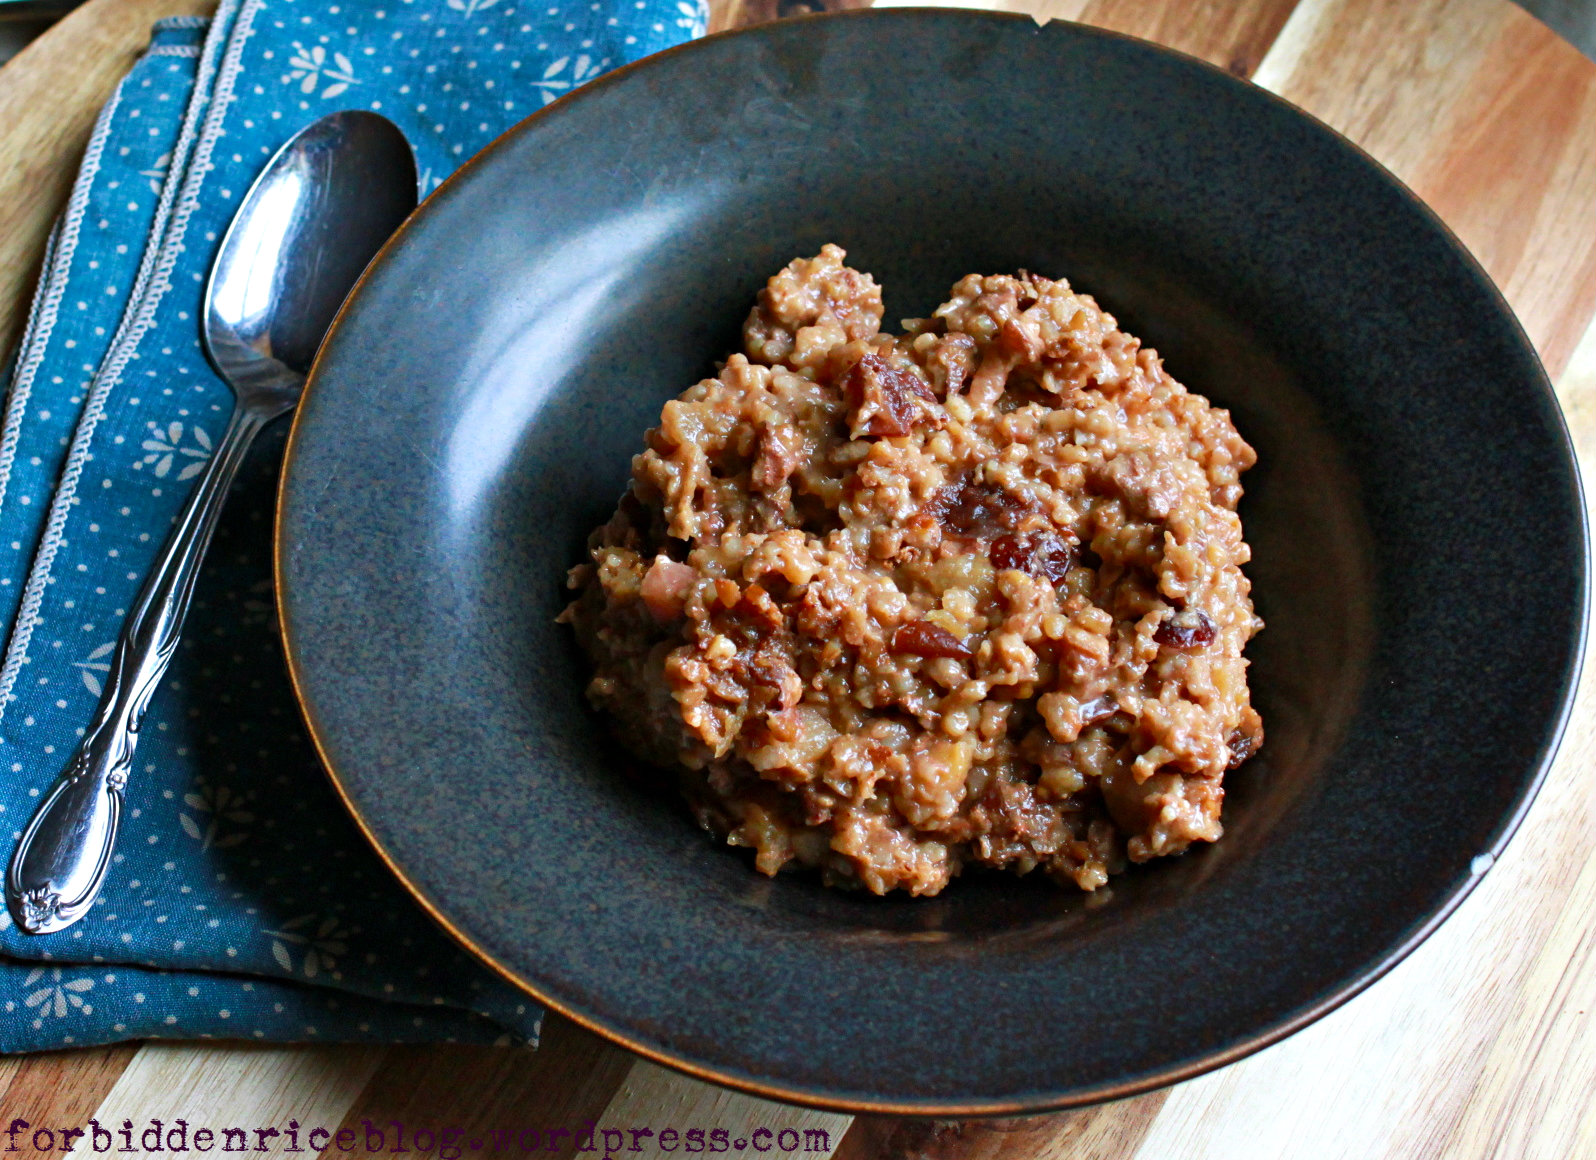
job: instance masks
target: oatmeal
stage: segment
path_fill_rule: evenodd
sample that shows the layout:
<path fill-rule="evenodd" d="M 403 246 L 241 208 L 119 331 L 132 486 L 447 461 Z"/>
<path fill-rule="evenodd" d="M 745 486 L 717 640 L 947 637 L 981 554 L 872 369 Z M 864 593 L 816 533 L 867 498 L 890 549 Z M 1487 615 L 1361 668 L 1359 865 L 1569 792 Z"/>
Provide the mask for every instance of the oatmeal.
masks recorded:
<path fill-rule="evenodd" d="M 968 865 L 1035 871 L 1092 891 L 1121 867 L 1219 839 L 1223 775 L 1258 750 L 1263 734 L 1246 682 L 1245 644 L 1260 628 L 1241 567 L 1250 557 L 1236 508 L 1254 453 L 1222 410 L 1185 388 L 1088 296 L 1035 274 L 964 277 L 931 316 L 884 335 L 881 288 L 832 245 L 771 277 L 744 326 L 744 351 L 668 404 L 633 464 L 631 488 L 569 578 L 577 597 L 564 614 L 595 666 L 588 692 L 634 752 L 677 777 L 700 822 L 735 845 L 750 847 L 767 875 L 790 864 L 821 869 L 828 882 L 933 895 Z"/>

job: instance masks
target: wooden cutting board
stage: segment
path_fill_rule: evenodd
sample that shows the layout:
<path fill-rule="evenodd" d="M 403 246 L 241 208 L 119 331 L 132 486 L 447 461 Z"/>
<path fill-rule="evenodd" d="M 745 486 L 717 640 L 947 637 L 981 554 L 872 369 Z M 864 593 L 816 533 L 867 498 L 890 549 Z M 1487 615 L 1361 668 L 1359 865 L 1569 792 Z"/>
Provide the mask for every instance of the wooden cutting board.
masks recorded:
<path fill-rule="evenodd" d="M 831 1154 L 849 1160 L 1043 1160 L 1047 1158 L 1596 1157 L 1596 774 L 1596 678 L 1587 675 L 1558 763 L 1510 850 L 1444 927 L 1392 973 L 1341 1009 L 1277 1046 L 1203 1078 L 1118 1104 L 1034 1120 L 973 1123 L 850 1118 L 772 1104 L 687 1079 L 642 1061 L 553 1015 L 540 1051 L 434 1048 L 130 1045 L 0 1060 L 0 1113 L 47 1126 L 184 1116 L 191 1124 L 348 1125 L 394 1120 L 434 1130 L 457 1127 L 488 1145 L 490 1129 L 598 1125 L 722 1127 L 752 1155 L 755 1129 L 824 1129 Z M 1588 479 L 1596 472 L 1596 66 L 1506 0 L 994 0 L 984 5 L 1111 27 L 1201 56 L 1284 96 L 1356 140 L 1415 189 L 1465 241 L 1508 295 L 1556 382 Z M 207 0 L 92 0 L 0 71 L 0 351 L 15 339 L 51 221 L 63 202 L 95 113 L 159 16 L 205 10 Z M 714 28 L 812 11 L 822 0 L 717 0 Z M 660 1154 L 649 1139 L 628 1158 Z"/>

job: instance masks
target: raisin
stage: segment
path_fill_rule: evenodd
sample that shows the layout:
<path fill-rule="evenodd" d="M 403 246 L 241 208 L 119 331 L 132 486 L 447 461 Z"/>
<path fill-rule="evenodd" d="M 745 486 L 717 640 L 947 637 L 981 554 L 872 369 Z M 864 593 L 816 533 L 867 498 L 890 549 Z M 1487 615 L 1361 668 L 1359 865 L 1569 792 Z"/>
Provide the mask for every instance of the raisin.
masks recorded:
<path fill-rule="evenodd" d="M 1256 753 L 1261 745 L 1262 739 L 1260 735 L 1254 732 L 1245 732 L 1238 730 L 1231 733 L 1227 743 L 1231 754 L 1226 769 L 1235 769 Z"/>
<path fill-rule="evenodd" d="M 853 427 L 858 432 L 860 416 L 864 419 L 863 433 L 875 437 L 893 437 L 907 435 L 917 425 L 940 425 L 936 397 L 927 384 L 914 372 L 894 366 L 882 357 L 873 354 L 862 357 L 844 376 L 841 384 Z"/>
<path fill-rule="evenodd" d="M 919 620 L 902 625 L 895 630 L 892 640 L 891 651 L 929 658 L 945 658 L 968 659 L 972 654 L 964 643 L 944 628 L 923 620 Z"/>
<path fill-rule="evenodd" d="M 941 378 L 944 394 L 951 395 L 957 393 L 974 371 L 979 355 L 974 339 L 962 333 L 954 333 L 941 338 L 927 363 L 934 379 Z"/>
<path fill-rule="evenodd" d="M 968 476 L 942 487 L 933 502 L 933 513 L 947 531 L 966 538 L 986 539 L 1014 529 L 1030 508 L 996 485 L 972 480 Z"/>
<path fill-rule="evenodd" d="M 1082 729 L 1113 716 L 1118 710 L 1117 701 L 1111 696 L 1103 695 L 1081 705 L 1079 712 Z"/>
<path fill-rule="evenodd" d="M 1026 572 L 1038 579 L 1044 579 L 1055 585 L 1062 581 L 1075 561 L 1075 546 L 1057 533 L 1045 530 L 1021 535 L 1007 533 L 993 541 L 989 553 L 990 562 L 999 570 L 1011 569 Z"/>
<path fill-rule="evenodd" d="M 1023 537 L 1010 534 L 1001 536 L 994 540 L 989 551 L 989 557 L 992 564 L 997 570 L 1010 570 L 1029 571 L 1031 562 L 1030 553 Z"/>
<path fill-rule="evenodd" d="M 1154 640 L 1161 646 L 1177 649 L 1201 648 L 1212 644 L 1217 636 L 1217 625 L 1207 614 L 1199 609 L 1187 608 L 1160 623 L 1154 633 Z"/>

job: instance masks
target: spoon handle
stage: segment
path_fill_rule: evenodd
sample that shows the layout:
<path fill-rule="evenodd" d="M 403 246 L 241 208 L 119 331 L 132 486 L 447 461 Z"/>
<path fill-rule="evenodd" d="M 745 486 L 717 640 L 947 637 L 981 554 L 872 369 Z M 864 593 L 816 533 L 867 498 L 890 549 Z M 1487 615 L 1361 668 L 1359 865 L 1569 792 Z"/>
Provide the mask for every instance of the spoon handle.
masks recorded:
<path fill-rule="evenodd" d="M 96 712 L 71 762 L 33 815 L 14 852 L 6 874 L 5 895 L 12 917 L 23 931 L 40 935 L 73 925 L 93 905 L 111 863 L 124 796 L 144 715 L 176 648 L 200 569 L 230 486 L 254 438 L 265 424 L 287 409 L 238 406 L 226 432 L 176 520 L 122 628 Z"/>

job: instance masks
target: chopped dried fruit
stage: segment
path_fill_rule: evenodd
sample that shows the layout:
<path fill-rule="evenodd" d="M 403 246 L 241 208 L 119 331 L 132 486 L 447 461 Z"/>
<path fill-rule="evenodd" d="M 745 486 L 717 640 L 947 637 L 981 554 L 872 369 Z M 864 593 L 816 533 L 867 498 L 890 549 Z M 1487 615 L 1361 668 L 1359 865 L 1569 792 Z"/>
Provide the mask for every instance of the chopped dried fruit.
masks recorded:
<path fill-rule="evenodd" d="M 926 363 L 927 371 L 945 396 L 958 393 L 974 371 L 979 359 L 978 349 L 974 340 L 966 334 L 951 334 L 942 337 L 932 349 Z"/>
<path fill-rule="evenodd" d="M 1230 757 L 1227 765 L 1227 769 L 1235 769 L 1255 754 L 1262 744 L 1261 732 L 1250 732 L 1238 730 L 1233 732 L 1228 739 L 1228 746 Z"/>
<path fill-rule="evenodd" d="M 852 436 L 893 437 L 905 436 L 917 426 L 939 427 L 945 425 L 947 418 L 930 387 L 916 372 L 892 364 L 882 357 L 873 354 L 862 357 L 843 377 L 842 384 Z"/>
<path fill-rule="evenodd" d="M 1079 712 L 1082 729 L 1112 716 L 1118 709 L 1117 701 L 1111 696 L 1103 695 L 1081 705 Z"/>
<path fill-rule="evenodd" d="M 1213 643 L 1217 635 L 1217 625 L 1208 615 L 1199 609 L 1189 608 L 1176 613 L 1171 617 L 1160 623 L 1154 633 L 1154 639 L 1160 646 L 1181 650 L 1206 647 Z"/>
<path fill-rule="evenodd" d="M 778 429 L 767 429 L 760 435 L 759 450 L 750 473 L 750 483 L 755 490 L 771 494 L 784 485 L 792 474 L 804 461 L 805 453 L 801 437 L 794 426 L 786 426 Z"/>
<path fill-rule="evenodd" d="M 901 626 L 895 630 L 892 640 L 892 651 L 927 658 L 946 658 L 967 659 L 972 655 L 963 642 L 946 629 L 924 620 L 917 620 Z"/>
<path fill-rule="evenodd" d="M 1022 571 L 1056 585 L 1062 581 L 1076 561 L 1076 546 L 1055 532 L 1041 531 L 1024 534 L 1006 534 L 993 541 L 989 553 L 990 562 L 999 570 L 1010 569 Z"/>
<path fill-rule="evenodd" d="M 644 576 L 640 588 L 642 599 L 655 619 L 662 623 L 672 622 L 683 614 L 687 597 L 697 578 L 697 573 L 689 566 L 675 561 L 664 555 L 658 555 Z"/>
<path fill-rule="evenodd" d="M 966 477 L 941 488 L 934 501 L 934 513 L 948 532 L 970 539 L 989 539 L 1015 527 L 1028 511 L 1028 506 L 998 486 Z"/>
<path fill-rule="evenodd" d="M 782 710 L 797 704 L 802 694 L 802 681 L 778 650 L 762 648 L 748 656 L 740 656 L 734 663 L 734 667 L 742 681 L 748 685 L 775 690 L 776 702 Z"/>

